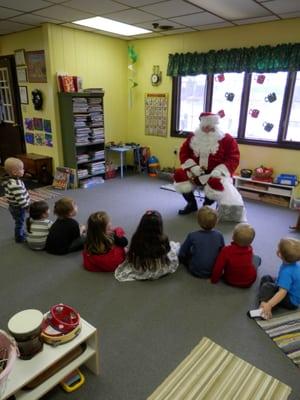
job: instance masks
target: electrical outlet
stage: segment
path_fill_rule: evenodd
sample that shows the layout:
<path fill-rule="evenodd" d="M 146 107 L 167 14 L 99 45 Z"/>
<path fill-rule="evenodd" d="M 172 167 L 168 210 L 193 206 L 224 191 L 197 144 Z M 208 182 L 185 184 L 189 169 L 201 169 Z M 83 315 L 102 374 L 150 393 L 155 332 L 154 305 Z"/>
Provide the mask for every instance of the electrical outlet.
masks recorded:
<path fill-rule="evenodd" d="M 173 151 L 174 155 L 177 155 L 177 149 L 174 149 L 174 153 Z"/>

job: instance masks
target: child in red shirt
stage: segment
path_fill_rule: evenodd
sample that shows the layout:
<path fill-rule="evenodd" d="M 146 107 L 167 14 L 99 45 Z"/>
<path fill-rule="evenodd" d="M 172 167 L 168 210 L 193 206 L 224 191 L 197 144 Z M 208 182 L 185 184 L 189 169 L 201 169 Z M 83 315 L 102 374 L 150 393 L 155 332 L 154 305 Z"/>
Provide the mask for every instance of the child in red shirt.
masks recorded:
<path fill-rule="evenodd" d="M 253 250 L 251 244 L 255 236 L 255 231 L 249 224 L 241 223 L 236 226 L 234 230 L 231 244 L 223 247 L 219 254 L 214 266 L 211 278 L 211 283 L 216 283 L 220 280 L 221 276 L 228 285 L 244 288 L 250 287 L 255 282 L 257 274 L 255 269 L 260 265 L 261 261 L 260 257 L 253 255 Z"/>
<path fill-rule="evenodd" d="M 87 234 L 85 246 L 82 254 L 83 256 L 83 262 L 84 268 L 92 272 L 113 272 L 124 260 L 126 255 L 125 248 L 128 243 L 124 230 L 121 227 L 113 228 L 109 217 L 105 211 L 99 211 L 90 215 L 87 225 Z"/>

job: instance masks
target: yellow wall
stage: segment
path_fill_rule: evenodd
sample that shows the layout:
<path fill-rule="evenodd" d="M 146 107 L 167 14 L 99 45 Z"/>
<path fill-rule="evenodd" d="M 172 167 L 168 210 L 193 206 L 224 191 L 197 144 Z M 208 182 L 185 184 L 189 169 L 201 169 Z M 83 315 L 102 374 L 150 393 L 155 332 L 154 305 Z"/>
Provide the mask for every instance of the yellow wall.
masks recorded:
<path fill-rule="evenodd" d="M 25 51 L 45 50 L 47 74 L 48 83 L 20 83 L 20 86 L 26 86 L 27 88 L 29 103 L 28 105 L 21 105 L 22 111 L 23 123 L 26 117 L 47 119 L 51 120 L 53 132 L 53 147 L 31 145 L 26 142 L 26 147 L 27 153 L 33 153 L 50 156 L 54 159 L 54 163 L 58 163 L 59 145 L 57 145 L 56 134 L 53 124 L 55 124 L 55 119 L 51 87 L 51 83 L 49 83 L 49 58 L 47 50 L 47 39 L 45 33 L 45 27 L 41 27 L 0 37 L 0 56 L 14 54 L 14 50 L 19 49 L 25 49 Z M 44 103 L 43 105 L 43 109 L 39 111 L 35 110 L 31 101 L 31 91 L 38 88 L 43 94 Z"/>
<path fill-rule="evenodd" d="M 127 134 L 128 108 L 127 85 L 127 43 L 122 40 L 89 32 L 78 30 L 51 24 L 47 25 L 50 60 L 51 65 L 50 70 L 53 86 L 53 95 L 55 99 L 55 109 L 57 117 L 59 123 L 59 113 L 56 93 L 57 91 L 56 72 L 66 72 L 72 75 L 83 77 L 83 88 L 96 87 L 100 87 L 105 90 L 104 103 L 104 115 L 105 133 L 106 141 L 124 141 Z M 57 123 L 57 130 L 60 138 L 60 127 Z"/>
<path fill-rule="evenodd" d="M 140 57 L 136 65 L 136 78 L 139 84 L 134 90 L 135 94 L 133 107 L 129 111 L 129 140 L 145 144 L 151 146 L 151 152 L 159 158 L 161 165 L 170 167 L 174 166 L 174 149 L 179 149 L 183 139 L 167 137 L 163 138 L 144 135 L 144 108 L 143 99 L 145 93 L 169 93 L 169 122 L 171 114 L 172 79 L 166 75 L 168 60 L 168 54 L 172 53 L 201 52 L 206 52 L 212 49 L 233 48 L 276 44 L 300 41 L 300 18 L 289 20 L 213 30 L 167 36 L 162 38 L 144 39 L 131 42 Z M 282 172 L 294 172 L 300 175 L 299 151 L 253 146 L 240 145 L 241 155 L 241 167 L 252 168 L 261 164 L 274 167 L 275 173 Z M 153 65 L 159 65 L 162 72 L 162 84 L 157 87 L 153 87 L 150 82 Z"/>

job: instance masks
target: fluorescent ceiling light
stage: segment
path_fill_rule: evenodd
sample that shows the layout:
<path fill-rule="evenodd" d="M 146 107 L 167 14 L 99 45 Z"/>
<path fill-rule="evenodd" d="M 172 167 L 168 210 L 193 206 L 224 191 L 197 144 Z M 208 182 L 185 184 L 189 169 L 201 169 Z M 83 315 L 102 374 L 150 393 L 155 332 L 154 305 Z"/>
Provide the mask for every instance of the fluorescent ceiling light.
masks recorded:
<path fill-rule="evenodd" d="M 74 24 L 85 26 L 99 30 L 105 31 L 126 36 L 130 36 L 143 34 L 153 32 L 148 30 L 123 23 L 119 22 L 109 19 L 101 17 L 92 17 L 94 18 L 82 19 L 84 20 L 73 21 Z"/>

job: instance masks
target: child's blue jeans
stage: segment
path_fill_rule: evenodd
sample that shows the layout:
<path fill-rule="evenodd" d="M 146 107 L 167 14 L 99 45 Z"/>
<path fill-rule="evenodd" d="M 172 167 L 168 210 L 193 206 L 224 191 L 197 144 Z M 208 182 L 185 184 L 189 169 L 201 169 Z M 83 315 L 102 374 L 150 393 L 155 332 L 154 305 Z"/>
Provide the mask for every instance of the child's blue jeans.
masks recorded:
<path fill-rule="evenodd" d="M 10 205 L 9 206 L 9 210 L 12 216 L 15 221 L 15 241 L 19 243 L 20 242 L 24 242 L 26 238 L 25 229 L 24 227 L 26 212 L 25 208 L 18 207 Z"/>

